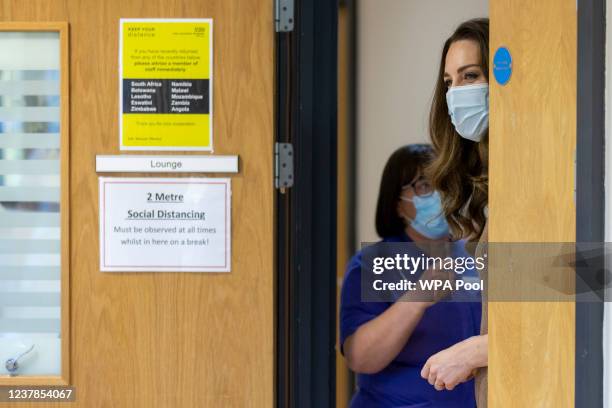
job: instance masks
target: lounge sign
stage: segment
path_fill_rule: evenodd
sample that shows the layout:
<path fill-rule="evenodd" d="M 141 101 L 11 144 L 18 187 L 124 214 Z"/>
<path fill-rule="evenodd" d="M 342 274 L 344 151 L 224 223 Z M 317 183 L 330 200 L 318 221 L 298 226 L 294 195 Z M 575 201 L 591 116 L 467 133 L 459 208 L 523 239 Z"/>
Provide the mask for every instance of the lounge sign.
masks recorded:
<path fill-rule="evenodd" d="M 232 155 L 182 155 L 160 156 L 130 155 L 98 155 L 96 158 L 96 171 L 100 173 L 132 172 L 145 173 L 238 173 L 238 156 Z"/>

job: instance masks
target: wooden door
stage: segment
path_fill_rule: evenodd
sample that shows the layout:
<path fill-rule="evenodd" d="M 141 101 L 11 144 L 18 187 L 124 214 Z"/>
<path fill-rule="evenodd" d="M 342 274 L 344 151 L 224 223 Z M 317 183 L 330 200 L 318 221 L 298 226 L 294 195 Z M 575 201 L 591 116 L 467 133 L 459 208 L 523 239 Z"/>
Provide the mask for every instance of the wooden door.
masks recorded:
<path fill-rule="evenodd" d="M 271 407 L 274 403 L 274 369 L 273 160 L 273 6 L 269 0 L 246 1 L 228 0 L 37 0 L 31 1 L 3 0 L 0 4 L 0 22 L 67 22 L 69 26 L 70 150 L 70 186 L 69 383 L 76 388 L 77 403 L 64 406 L 89 408 L 152 407 Z M 232 250 L 231 273 L 101 273 L 99 269 L 98 238 L 98 176 L 95 171 L 95 155 L 100 154 L 118 154 L 118 38 L 120 18 L 212 18 L 214 22 L 214 154 L 235 154 L 240 156 L 240 172 L 232 177 Z M 52 404 L 21 404 L 25 407 L 57 406 Z"/>
<path fill-rule="evenodd" d="M 576 130 L 577 9 L 575 0 L 510 1 L 490 0 L 491 57 L 499 46 L 506 46 L 513 56 L 513 72 L 509 83 L 504 86 L 497 85 L 491 74 L 490 121 L 490 195 L 489 242 L 575 242 L 574 161 Z M 575 304 L 571 302 L 489 302 L 489 403 L 491 407 L 574 407 Z"/>

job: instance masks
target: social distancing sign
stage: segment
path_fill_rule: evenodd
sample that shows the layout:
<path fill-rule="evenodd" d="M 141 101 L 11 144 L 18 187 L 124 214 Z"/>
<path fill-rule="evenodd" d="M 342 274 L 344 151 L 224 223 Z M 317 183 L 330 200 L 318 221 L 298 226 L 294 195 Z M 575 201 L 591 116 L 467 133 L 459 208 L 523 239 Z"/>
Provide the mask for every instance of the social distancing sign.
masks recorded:
<path fill-rule="evenodd" d="M 132 271 L 155 272 L 229 272 L 231 267 L 231 181 L 227 178 L 139 178 L 99 177 L 100 211 L 100 270 L 109 272 Z"/>

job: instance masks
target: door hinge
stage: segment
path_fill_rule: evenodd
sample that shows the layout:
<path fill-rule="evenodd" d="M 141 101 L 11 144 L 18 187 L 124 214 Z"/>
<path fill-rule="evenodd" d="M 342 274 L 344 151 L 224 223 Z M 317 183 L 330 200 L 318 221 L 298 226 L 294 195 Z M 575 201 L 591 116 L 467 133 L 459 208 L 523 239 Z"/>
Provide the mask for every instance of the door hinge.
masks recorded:
<path fill-rule="evenodd" d="M 276 142 L 275 147 L 274 156 L 275 160 L 274 171 L 274 176 L 275 188 L 280 189 L 283 194 L 286 189 L 292 187 L 294 183 L 293 147 L 291 143 L 282 143 Z"/>
<path fill-rule="evenodd" d="M 294 25 L 294 0 L 275 0 L 275 24 L 276 32 L 289 32 L 293 31 Z"/>

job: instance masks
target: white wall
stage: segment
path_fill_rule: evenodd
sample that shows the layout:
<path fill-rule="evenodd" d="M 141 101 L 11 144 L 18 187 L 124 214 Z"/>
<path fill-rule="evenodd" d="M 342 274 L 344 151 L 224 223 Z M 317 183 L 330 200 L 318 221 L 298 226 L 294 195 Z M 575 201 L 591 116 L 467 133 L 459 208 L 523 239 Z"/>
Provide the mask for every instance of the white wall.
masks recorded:
<path fill-rule="evenodd" d="M 429 141 L 427 130 L 427 118 L 443 43 L 459 23 L 471 18 L 488 16 L 488 0 L 360 0 L 358 4 L 357 47 L 357 130 L 358 134 L 357 157 L 357 243 L 377 241 L 374 223 L 376 201 L 383 167 L 392 151 L 405 144 Z"/>

